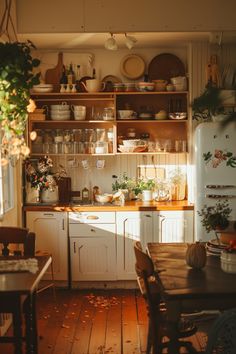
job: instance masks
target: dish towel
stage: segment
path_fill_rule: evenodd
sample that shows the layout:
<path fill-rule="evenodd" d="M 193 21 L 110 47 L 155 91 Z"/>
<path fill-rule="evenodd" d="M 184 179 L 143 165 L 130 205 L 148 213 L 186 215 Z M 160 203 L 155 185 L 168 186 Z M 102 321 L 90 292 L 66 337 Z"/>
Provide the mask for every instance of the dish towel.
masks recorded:
<path fill-rule="evenodd" d="M 38 270 L 38 260 L 35 258 L 30 258 L 28 259 L 24 259 L 4 260 L 0 260 L 0 273 L 15 272 L 25 272 L 36 273 Z"/>

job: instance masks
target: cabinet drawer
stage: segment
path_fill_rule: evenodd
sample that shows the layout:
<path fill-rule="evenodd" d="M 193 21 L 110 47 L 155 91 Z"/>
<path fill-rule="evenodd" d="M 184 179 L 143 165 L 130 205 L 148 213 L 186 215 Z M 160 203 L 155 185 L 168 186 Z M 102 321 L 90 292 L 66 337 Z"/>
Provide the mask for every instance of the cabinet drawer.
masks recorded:
<path fill-rule="evenodd" d="M 116 228 L 115 224 L 80 224 L 82 225 L 74 224 L 70 224 L 69 227 L 69 231 L 70 237 L 85 237 L 83 236 L 90 237 L 97 237 L 112 236 L 116 233 Z"/>
<path fill-rule="evenodd" d="M 69 224 L 88 223 L 96 224 L 97 223 L 115 223 L 115 212 L 69 212 Z"/>

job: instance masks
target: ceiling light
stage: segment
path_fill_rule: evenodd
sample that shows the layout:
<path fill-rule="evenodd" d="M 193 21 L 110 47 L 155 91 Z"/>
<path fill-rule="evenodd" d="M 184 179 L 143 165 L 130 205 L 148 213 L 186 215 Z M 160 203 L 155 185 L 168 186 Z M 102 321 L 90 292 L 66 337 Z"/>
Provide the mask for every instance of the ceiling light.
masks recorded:
<path fill-rule="evenodd" d="M 111 37 L 106 40 L 105 43 L 105 48 L 109 50 L 117 50 L 118 48 L 117 42 L 116 41 L 112 33 L 111 32 Z"/>
<path fill-rule="evenodd" d="M 137 39 L 135 37 L 131 36 L 129 36 L 125 33 L 126 40 L 125 43 L 128 49 L 132 49 L 137 41 Z"/>

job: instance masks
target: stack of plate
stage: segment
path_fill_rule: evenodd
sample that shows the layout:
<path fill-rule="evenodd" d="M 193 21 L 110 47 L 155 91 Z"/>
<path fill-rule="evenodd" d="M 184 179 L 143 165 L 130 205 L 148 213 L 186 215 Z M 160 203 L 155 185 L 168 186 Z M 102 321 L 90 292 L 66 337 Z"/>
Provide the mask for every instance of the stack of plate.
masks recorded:
<path fill-rule="evenodd" d="M 206 245 L 207 253 L 211 255 L 220 256 L 222 251 L 227 248 L 227 246 L 226 244 L 222 244 L 218 239 L 213 239 L 209 241 L 208 241 Z"/>
<path fill-rule="evenodd" d="M 53 90 L 53 85 L 51 84 L 41 84 L 37 85 L 34 85 L 33 87 L 33 91 L 37 93 L 45 93 L 52 92 Z"/>
<path fill-rule="evenodd" d="M 66 104 L 62 104 L 58 105 L 51 105 L 51 107 L 50 116 L 52 120 L 62 121 L 65 120 L 70 120 L 70 106 Z"/>

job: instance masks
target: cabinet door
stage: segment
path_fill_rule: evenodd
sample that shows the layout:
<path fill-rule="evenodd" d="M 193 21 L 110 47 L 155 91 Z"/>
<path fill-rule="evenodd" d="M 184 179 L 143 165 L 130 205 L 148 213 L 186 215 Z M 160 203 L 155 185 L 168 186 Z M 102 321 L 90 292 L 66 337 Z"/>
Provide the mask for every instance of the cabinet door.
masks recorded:
<path fill-rule="evenodd" d="M 193 242 L 193 211 L 161 211 L 154 213 L 154 241 L 159 242 L 167 243 L 176 242 Z"/>
<path fill-rule="evenodd" d="M 110 234 L 110 235 L 98 237 L 81 237 L 71 237 L 70 240 L 71 268 L 72 277 L 72 281 L 101 281 L 116 280 L 116 253 L 115 234 Z"/>
<path fill-rule="evenodd" d="M 152 212 L 117 212 L 117 275 L 118 279 L 123 280 L 136 280 L 135 265 L 135 259 L 133 246 L 135 241 L 140 241 L 145 249 L 145 247 L 147 242 L 151 242 L 153 239 L 152 216 Z"/>
<path fill-rule="evenodd" d="M 68 280 L 68 247 L 67 224 L 67 213 L 59 212 L 27 212 L 26 217 L 27 223 L 27 227 L 32 231 L 36 233 L 36 251 L 48 252 L 52 254 L 55 280 Z M 51 276 L 49 272 L 45 277 L 49 280 Z"/>

